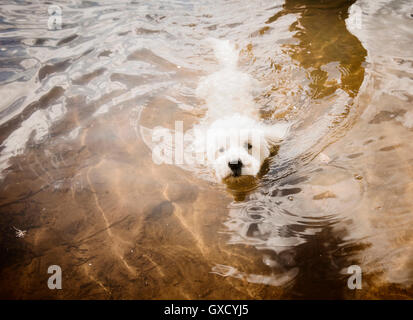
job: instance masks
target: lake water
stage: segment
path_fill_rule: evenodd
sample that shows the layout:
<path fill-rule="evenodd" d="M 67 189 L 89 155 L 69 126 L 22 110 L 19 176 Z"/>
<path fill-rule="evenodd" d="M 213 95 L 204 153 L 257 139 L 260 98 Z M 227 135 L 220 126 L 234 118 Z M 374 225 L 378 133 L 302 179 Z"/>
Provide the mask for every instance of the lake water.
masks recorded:
<path fill-rule="evenodd" d="M 61 0 L 52 2 L 15 0 L 0 5 L 0 297 L 4 299 L 277 299 L 308 298 L 369 299 L 413 299 L 413 8 L 410 0 L 312 1 L 308 0 L 212 1 L 105 1 Z M 255 98 L 266 121 L 288 120 L 293 126 L 290 134 L 270 160 L 268 172 L 255 183 L 231 186 L 211 181 L 207 173 L 180 166 L 154 163 L 145 132 L 158 126 L 173 129 L 176 121 L 182 121 L 185 131 L 200 120 L 206 109 L 194 93 L 200 78 L 217 70 L 216 60 L 204 40 L 209 37 L 228 39 L 240 50 L 240 69 L 258 79 L 263 86 Z M 62 290 L 49 290 L 47 269 L 56 264 L 62 269 Z M 360 266 L 362 290 L 348 288 L 349 266 Z M 49 30 L 49 5 L 58 5 L 62 20 L 61 28 Z"/>

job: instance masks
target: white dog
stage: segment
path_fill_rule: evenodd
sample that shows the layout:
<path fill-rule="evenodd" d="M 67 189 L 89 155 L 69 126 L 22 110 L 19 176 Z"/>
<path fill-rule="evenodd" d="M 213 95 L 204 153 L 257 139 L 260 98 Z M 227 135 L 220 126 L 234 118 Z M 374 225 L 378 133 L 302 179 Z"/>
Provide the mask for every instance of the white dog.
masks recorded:
<path fill-rule="evenodd" d="M 253 92 L 258 86 L 258 82 L 247 74 L 240 71 L 237 67 L 239 54 L 229 41 L 210 39 L 209 42 L 213 45 L 215 54 L 220 64 L 221 70 L 202 79 L 197 89 L 197 95 L 206 102 L 207 112 L 205 119 L 199 124 L 193 127 L 195 139 L 194 144 L 196 152 L 206 154 L 207 163 L 212 167 L 217 178 L 221 180 L 231 176 L 236 177 L 247 175 L 256 176 L 264 161 L 270 154 L 271 145 L 278 143 L 285 137 L 290 126 L 285 123 L 267 124 L 259 120 L 259 110 L 253 99 Z"/>

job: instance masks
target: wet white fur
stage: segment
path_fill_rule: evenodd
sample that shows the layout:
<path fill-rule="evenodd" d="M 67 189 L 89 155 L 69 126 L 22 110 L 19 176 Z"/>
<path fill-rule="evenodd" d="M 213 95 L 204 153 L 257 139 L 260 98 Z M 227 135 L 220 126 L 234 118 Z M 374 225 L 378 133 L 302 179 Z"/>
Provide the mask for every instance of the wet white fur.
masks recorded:
<path fill-rule="evenodd" d="M 240 71 L 237 67 L 239 53 L 230 42 L 225 40 L 209 39 L 209 43 L 213 46 L 215 54 L 220 65 L 219 71 L 205 77 L 201 81 L 197 89 L 197 95 L 206 102 L 207 110 L 206 117 L 202 123 L 194 127 L 195 137 L 195 146 L 197 151 L 206 153 L 207 162 L 214 170 L 216 177 L 220 180 L 231 175 L 231 171 L 228 165 L 229 162 L 235 162 L 241 160 L 243 164 L 241 175 L 257 175 L 264 160 L 269 156 L 271 144 L 277 143 L 285 137 L 289 127 L 287 123 L 267 124 L 263 123 L 259 118 L 258 108 L 253 100 L 253 92 L 258 86 L 258 82 L 247 74 Z M 247 148 L 248 143 L 252 144 L 252 150 Z"/>

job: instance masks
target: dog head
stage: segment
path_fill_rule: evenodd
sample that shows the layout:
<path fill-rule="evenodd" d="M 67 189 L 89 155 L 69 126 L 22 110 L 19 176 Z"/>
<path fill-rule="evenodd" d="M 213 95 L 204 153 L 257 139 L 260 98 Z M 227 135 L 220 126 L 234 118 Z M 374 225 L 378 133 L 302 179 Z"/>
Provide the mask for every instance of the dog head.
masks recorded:
<path fill-rule="evenodd" d="M 220 180 L 230 177 L 238 177 L 246 175 L 253 176 L 257 175 L 264 161 L 270 154 L 270 149 L 271 145 L 281 141 L 288 131 L 288 125 L 284 124 L 267 125 L 246 116 L 236 114 L 231 116 L 216 120 L 210 124 L 205 133 L 196 135 L 196 140 L 205 147 L 207 162 L 213 169 L 217 178 Z"/>

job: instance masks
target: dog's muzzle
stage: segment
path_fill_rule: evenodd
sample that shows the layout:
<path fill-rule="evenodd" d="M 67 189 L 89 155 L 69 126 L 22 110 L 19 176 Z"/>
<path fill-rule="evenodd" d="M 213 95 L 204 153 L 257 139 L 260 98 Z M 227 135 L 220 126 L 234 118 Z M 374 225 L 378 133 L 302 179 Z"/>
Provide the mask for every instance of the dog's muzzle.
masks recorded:
<path fill-rule="evenodd" d="M 235 160 L 237 161 L 232 161 L 228 162 L 228 165 L 232 172 L 235 177 L 239 176 L 241 175 L 241 171 L 243 166 L 243 164 L 241 160 Z"/>

